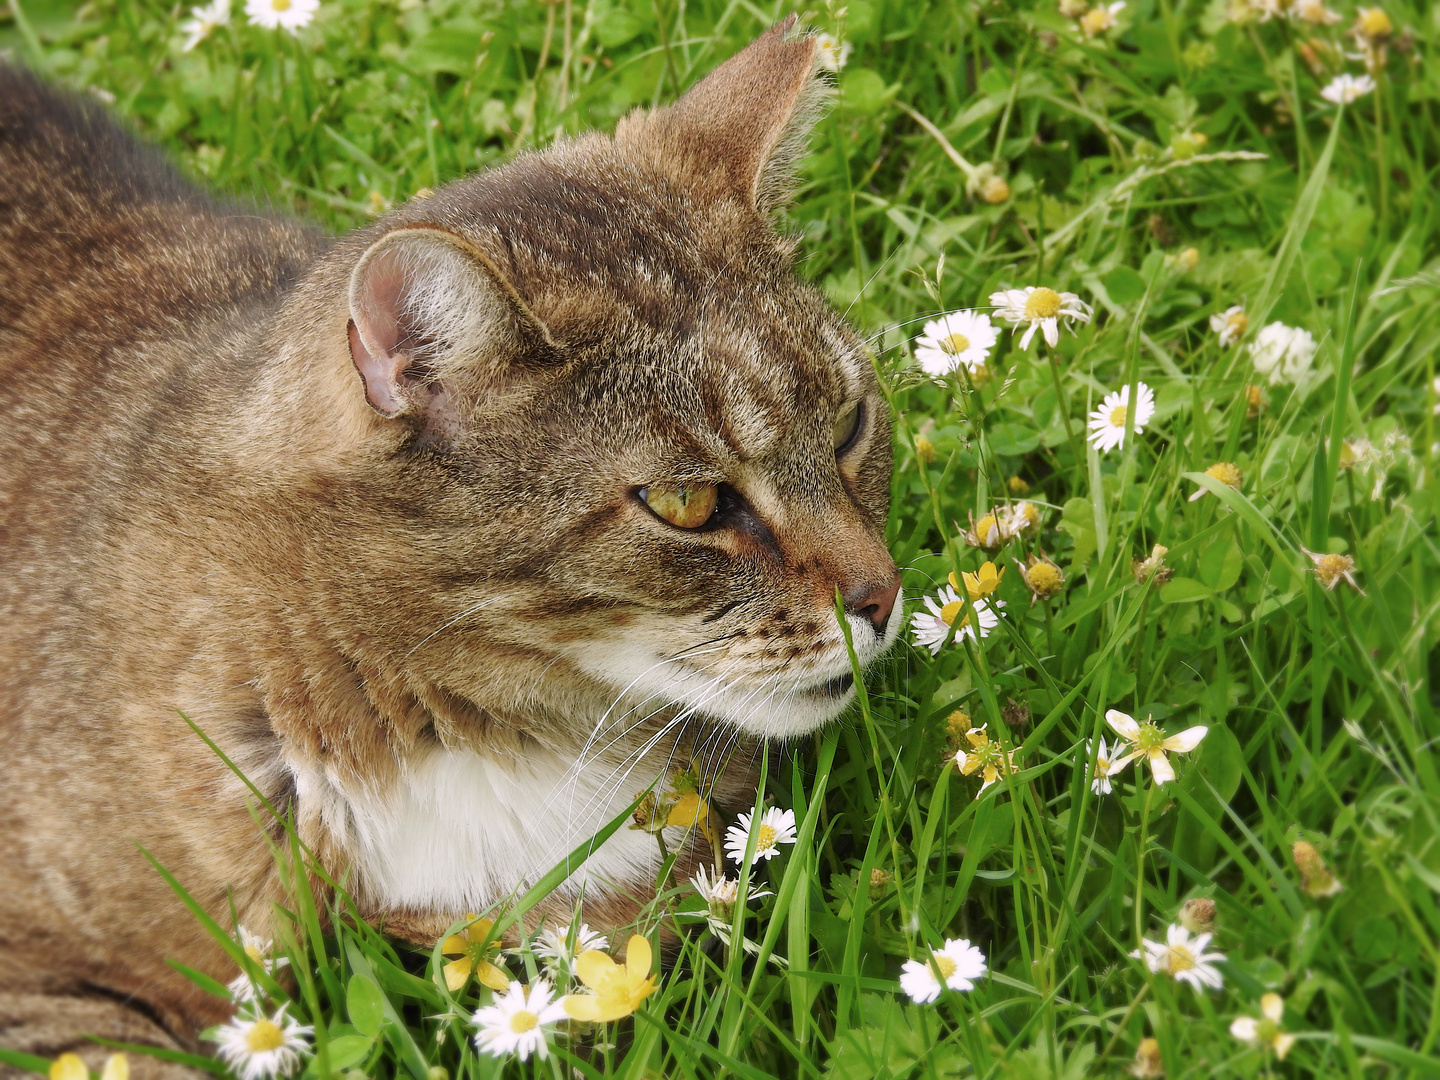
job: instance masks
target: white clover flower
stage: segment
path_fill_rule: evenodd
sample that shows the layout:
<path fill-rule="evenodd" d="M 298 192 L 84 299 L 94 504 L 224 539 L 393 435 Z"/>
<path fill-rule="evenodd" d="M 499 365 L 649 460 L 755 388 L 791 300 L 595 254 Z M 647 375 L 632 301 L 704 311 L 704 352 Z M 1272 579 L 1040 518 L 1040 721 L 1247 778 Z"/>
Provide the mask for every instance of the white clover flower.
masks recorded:
<path fill-rule="evenodd" d="M 1275 322 L 1263 328 L 1249 347 L 1252 361 L 1258 374 L 1266 376 L 1271 386 L 1284 382 L 1293 384 L 1309 369 L 1317 348 L 1314 338 L 1308 331 Z"/>
<path fill-rule="evenodd" d="M 1123 446 L 1128 431 L 1132 429 L 1137 433 L 1143 433 L 1144 428 L 1155 412 L 1154 393 L 1147 384 L 1140 382 L 1137 386 L 1137 402 L 1133 422 L 1130 421 L 1128 404 L 1130 385 L 1125 385 L 1120 391 L 1108 393 L 1099 408 L 1090 414 L 1088 425 L 1090 431 L 1087 437 L 1102 453 Z"/>
<path fill-rule="evenodd" d="M 1233 1021 L 1229 1029 L 1233 1037 L 1252 1046 L 1269 1046 L 1279 1060 L 1284 1060 L 1296 1040 L 1294 1036 L 1284 1032 L 1280 1027 L 1284 1009 L 1283 999 L 1276 993 L 1266 993 L 1260 1000 L 1261 1018 L 1242 1016 Z"/>
<path fill-rule="evenodd" d="M 1119 774 L 1134 757 L 1134 753 L 1118 758 L 1112 758 L 1113 751 L 1121 748 L 1117 745 L 1114 749 L 1108 747 L 1102 734 L 1098 740 L 1098 753 L 1093 777 L 1091 783 L 1092 792 L 1099 794 L 1111 794 L 1113 789 L 1110 778 Z M 1096 749 L 1094 741 L 1087 741 L 1086 752 L 1086 761 Z"/>
<path fill-rule="evenodd" d="M 1336 77 L 1320 91 L 1320 96 L 1325 100 L 1337 105 L 1350 104 L 1375 90 L 1377 84 L 1370 75 L 1353 76 L 1347 73 L 1342 73 Z"/>
<path fill-rule="evenodd" d="M 288 957 L 272 957 L 273 940 L 261 938 L 244 927 L 237 927 L 239 942 L 249 958 L 271 975 L 289 964 Z M 259 990 L 248 973 L 243 970 L 226 986 L 237 1003 L 248 1003 L 258 1000 Z"/>
<path fill-rule="evenodd" d="M 922 369 L 932 377 L 941 378 L 957 370 L 962 364 L 973 372 L 984 366 L 989 352 L 998 339 L 999 332 L 986 314 L 971 310 L 960 310 L 943 315 L 940 319 L 926 323 L 915 348 L 916 359 Z"/>
<path fill-rule="evenodd" d="M 230 16 L 230 0 L 213 0 L 210 4 L 192 8 L 191 12 L 192 18 L 181 24 L 180 29 L 187 35 L 183 51 L 191 51 L 216 29 L 228 23 Z"/>
<path fill-rule="evenodd" d="M 213 1037 L 219 1048 L 219 1056 L 241 1080 L 262 1080 L 289 1075 L 299 1069 L 303 1058 L 311 1054 L 310 1038 L 314 1028 L 299 1023 L 285 1014 L 288 1003 L 272 1016 L 261 1015 L 253 1017 L 238 1015 L 228 1024 L 214 1030 Z"/>
<path fill-rule="evenodd" d="M 818 65 L 825 70 L 835 73 L 844 68 L 853 50 L 853 45 L 830 34 L 822 32 L 816 35 Z"/>
<path fill-rule="evenodd" d="M 936 597 L 922 597 L 927 610 L 912 615 L 911 626 L 915 644 L 929 648 L 933 655 L 937 655 L 949 635 L 950 627 L 954 624 L 956 640 L 967 636 L 974 640 L 978 638 L 985 638 L 998 623 L 998 616 L 990 603 L 983 600 L 972 601 L 969 606 L 974 610 L 966 610 L 957 592 L 949 586 L 942 586 Z"/>
<path fill-rule="evenodd" d="M 976 980 L 983 977 L 988 971 L 983 952 L 967 939 L 948 939 L 941 949 L 933 950 L 927 960 L 907 960 L 903 965 L 899 980 L 901 988 L 917 1005 L 936 1001 L 944 988 L 965 992 L 973 990 Z M 936 967 L 944 981 L 937 977 Z"/>
<path fill-rule="evenodd" d="M 573 948 L 570 942 L 570 926 L 553 926 L 546 923 L 531 946 L 532 952 L 543 960 L 550 973 L 568 978 L 573 972 L 575 958 L 581 953 L 591 949 L 606 950 L 609 944 L 607 937 L 590 929 L 587 924 L 582 923 L 575 931 Z"/>
<path fill-rule="evenodd" d="M 1176 735 L 1167 737 L 1162 729 L 1149 720 L 1139 723 L 1128 715 L 1112 709 L 1107 711 L 1105 719 L 1113 730 L 1129 743 L 1129 756 L 1148 760 L 1155 782 L 1161 785 L 1175 779 L 1175 774 L 1166 752 L 1187 753 L 1195 749 L 1208 733 L 1208 727 L 1203 725 L 1194 726 Z"/>
<path fill-rule="evenodd" d="M 1047 287 L 1031 287 L 1000 291 L 990 294 L 990 302 L 997 307 L 996 316 L 1012 323 L 1017 331 L 1021 325 L 1029 325 L 1019 344 L 1022 350 L 1027 349 L 1037 329 L 1041 330 L 1047 343 L 1052 347 L 1057 346 L 1059 335 L 1059 323 L 1062 318 L 1069 323 L 1091 321 L 1091 308 L 1074 293 L 1056 291 Z"/>
<path fill-rule="evenodd" d="M 294 33 L 310 23 L 319 7 L 319 0 L 246 0 L 245 12 L 249 23 L 269 29 L 284 29 Z"/>
<path fill-rule="evenodd" d="M 792 844 L 797 840 L 796 823 L 793 810 L 770 807 L 763 814 L 756 829 L 755 860 L 768 860 L 779 854 L 779 844 Z M 737 864 L 742 862 L 748 845 L 753 819 L 753 813 L 741 813 L 736 824 L 727 829 L 725 843 L 726 852 Z"/>
<path fill-rule="evenodd" d="M 477 1049 L 497 1057 L 516 1054 L 523 1063 L 533 1053 L 540 1059 L 548 1057 L 547 1026 L 567 1017 L 562 1001 L 554 1000 L 550 985 L 543 979 L 537 979 L 527 990 L 520 982 L 512 981 L 504 994 L 496 996 L 491 1004 L 474 1013 L 473 1022 L 479 1029 L 474 1039 Z"/>
<path fill-rule="evenodd" d="M 1222 954 L 1204 952 L 1214 935 L 1202 933 L 1192 937 L 1189 931 L 1179 924 L 1171 924 L 1167 929 L 1167 939 L 1165 943 L 1156 942 L 1143 938 L 1143 957 L 1150 971 L 1168 975 L 1177 981 L 1189 983 L 1198 992 L 1205 988 L 1220 989 L 1223 985 L 1223 977 L 1215 965 L 1226 960 Z M 1135 951 L 1132 956 L 1141 957 L 1141 951 Z"/>
<path fill-rule="evenodd" d="M 1221 348 L 1228 348 L 1241 338 L 1248 327 L 1248 318 L 1242 305 L 1233 305 L 1224 312 L 1211 315 L 1209 321 L 1210 328 L 1217 333 Z"/>

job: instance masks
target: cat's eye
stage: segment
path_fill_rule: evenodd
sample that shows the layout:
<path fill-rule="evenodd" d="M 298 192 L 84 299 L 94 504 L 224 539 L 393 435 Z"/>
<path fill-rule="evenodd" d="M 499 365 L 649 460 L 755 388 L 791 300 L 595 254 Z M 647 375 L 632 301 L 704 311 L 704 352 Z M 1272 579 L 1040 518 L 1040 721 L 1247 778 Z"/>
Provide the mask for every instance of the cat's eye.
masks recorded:
<path fill-rule="evenodd" d="M 697 529 L 708 523 L 715 512 L 718 501 L 718 488 L 711 484 L 699 484 L 687 486 L 667 486 L 655 485 L 639 489 L 637 494 L 657 516 L 674 526 L 684 529 Z"/>
<path fill-rule="evenodd" d="M 832 430 L 834 448 L 837 454 L 842 454 L 854 443 L 861 429 L 863 418 L 862 402 L 856 402 L 841 412 L 834 422 Z"/>

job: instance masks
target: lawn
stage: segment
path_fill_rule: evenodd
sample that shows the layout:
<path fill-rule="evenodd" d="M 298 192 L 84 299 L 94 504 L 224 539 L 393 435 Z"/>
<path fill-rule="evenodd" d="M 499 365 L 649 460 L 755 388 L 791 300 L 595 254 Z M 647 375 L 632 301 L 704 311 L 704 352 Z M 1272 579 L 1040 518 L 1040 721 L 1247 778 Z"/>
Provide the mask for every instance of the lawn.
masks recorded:
<path fill-rule="evenodd" d="M 741 876 L 751 896 L 707 906 L 690 881 L 669 879 L 635 933 L 678 932 L 681 953 L 631 1015 L 603 1024 L 556 1022 L 543 1060 L 477 1050 L 474 1011 L 502 996 L 471 979 L 451 990 L 441 949 L 413 953 L 349 918 L 341 896 L 330 919 L 301 892 L 278 933 L 291 973 L 278 984 L 252 966 L 270 1004 L 308 1026 L 305 1076 L 934 1077 L 1440 1076 L 1440 780 L 1435 765 L 1440 559 L 1435 521 L 1440 270 L 1436 201 L 1439 8 L 1384 0 L 1383 12 L 1272 0 L 1137 0 L 1087 10 L 1082 0 L 852 0 L 803 13 L 832 38 L 837 97 L 817 129 L 787 226 L 802 236 L 802 269 L 867 336 L 897 423 L 889 538 L 918 628 L 862 680 L 862 700 L 835 726 L 767 754 L 757 804 L 793 811 L 797 839 Z M 28 18 L 15 0 L 0 39 L 53 79 L 98 94 L 206 185 L 291 208 L 340 231 L 454 178 L 674 96 L 791 9 L 736 0 L 324 0 L 305 27 L 276 30 L 147 0 L 98 0 Z M 464 945 L 524 983 L 555 967 L 532 947 L 496 954 L 477 922 Z M 489 917 L 509 922 L 557 882 L 554 877 Z M 1023 321 L 1064 304 L 1050 334 Z"/>

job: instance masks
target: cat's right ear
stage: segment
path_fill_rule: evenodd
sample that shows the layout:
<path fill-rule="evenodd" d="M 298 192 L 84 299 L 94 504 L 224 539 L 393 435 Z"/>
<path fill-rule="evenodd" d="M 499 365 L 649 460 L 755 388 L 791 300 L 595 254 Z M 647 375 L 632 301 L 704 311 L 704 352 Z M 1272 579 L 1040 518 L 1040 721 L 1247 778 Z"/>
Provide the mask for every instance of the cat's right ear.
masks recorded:
<path fill-rule="evenodd" d="M 349 290 L 349 343 L 352 360 L 361 377 L 369 404 L 384 417 L 414 416 L 441 431 L 463 423 L 463 414 L 478 398 L 556 364 L 559 352 L 546 330 L 491 260 L 468 240 L 441 228 L 399 227 L 367 248 L 352 272 Z"/>

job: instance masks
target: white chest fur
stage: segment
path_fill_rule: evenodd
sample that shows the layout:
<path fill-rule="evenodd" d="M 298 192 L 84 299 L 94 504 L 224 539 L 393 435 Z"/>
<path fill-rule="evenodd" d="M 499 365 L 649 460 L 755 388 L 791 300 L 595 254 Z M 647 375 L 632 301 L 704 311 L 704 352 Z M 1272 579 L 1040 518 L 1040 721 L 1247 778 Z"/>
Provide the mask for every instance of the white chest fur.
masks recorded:
<path fill-rule="evenodd" d="M 630 804 L 652 777 L 635 772 L 621 779 L 608 765 L 593 761 L 576 775 L 573 760 L 532 748 L 522 757 L 486 757 L 471 751 L 438 748 L 409 763 L 399 782 L 386 792 L 360 791 L 311 774 L 300 778 L 299 798 L 320 797 L 326 824 L 354 854 L 362 892 L 387 907 L 448 913 L 478 911 L 534 883 Z M 611 885 L 623 888 L 654 879 L 659 863 L 654 837 L 624 826 L 576 867 L 559 893 L 570 896 Z"/>

